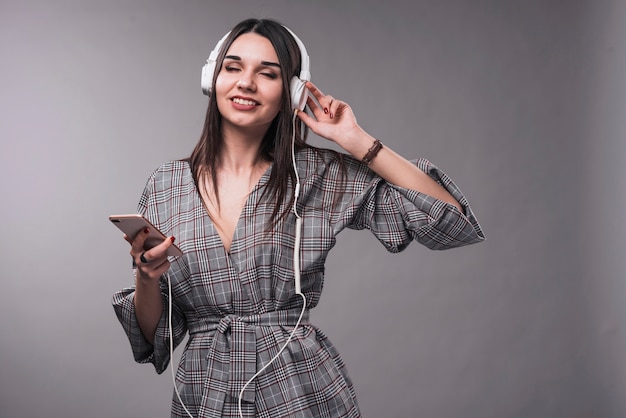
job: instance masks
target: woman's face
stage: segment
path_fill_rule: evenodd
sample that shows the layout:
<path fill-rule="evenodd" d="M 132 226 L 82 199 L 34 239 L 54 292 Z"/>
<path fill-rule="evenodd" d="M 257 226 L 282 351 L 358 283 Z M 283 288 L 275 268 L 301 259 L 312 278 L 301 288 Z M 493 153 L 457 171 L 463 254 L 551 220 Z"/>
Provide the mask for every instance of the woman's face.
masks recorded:
<path fill-rule="evenodd" d="M 281 70 L 276 52 L 268 39 L 255 33 L 244 33 L 234 40 L 227 52 L 221 68 L 216 80 L 215 90 L 217 106 L 222 116 L 222 126 L 226 135 L 232 129 L 239 131 L 243 130 L 252 134 L 264 135 L 273 120 L 279 112 L 283 93 Z"/>

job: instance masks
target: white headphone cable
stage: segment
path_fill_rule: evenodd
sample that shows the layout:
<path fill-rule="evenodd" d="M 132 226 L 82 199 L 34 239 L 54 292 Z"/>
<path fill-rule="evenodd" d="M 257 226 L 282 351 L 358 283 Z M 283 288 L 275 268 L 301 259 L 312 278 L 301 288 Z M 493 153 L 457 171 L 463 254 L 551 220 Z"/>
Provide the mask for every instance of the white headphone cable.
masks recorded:
<path fill-rule="evenodd" d="M 190 418 L 194 418 L 193 416 L 187 408 L 181 398 L 181 396 L 177 388 L 175 376 L 174 366 L 172 362 L 173 361 L 174 343 L 172 324 L 172 290 L 170 278 L 168 273 L 166 270 L 165 275 L 168 285 L 168 325 L 169 329 L 170 349 L 170 366 L 174 389 L 178 399 L 182 407 Z"/>

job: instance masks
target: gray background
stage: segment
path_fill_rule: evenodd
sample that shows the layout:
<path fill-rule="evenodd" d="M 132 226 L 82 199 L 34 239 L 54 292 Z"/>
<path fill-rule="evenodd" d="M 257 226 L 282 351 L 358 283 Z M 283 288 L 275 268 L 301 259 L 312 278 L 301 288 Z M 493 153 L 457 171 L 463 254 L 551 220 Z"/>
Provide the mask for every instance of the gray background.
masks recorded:
<path fill-rule="evenodd" d="M 312 319 L 330 336 L 346 359 L 365 417 L 626 417 L 626 300 L 624 238 L 626 134 L 626 4 L 622 1 L 489 0 L 485 1 L 199 1 L 5 1 L 0 2 L 0 215 L 2 219 L 0 317 L 0 417 L 132 417 L 168 416 L 172 387 L 170 374 L 156 375 L 151 366 L 134 364 L 126 339 L 109 303 L 112 292 L 132 282 L 127 245 L 106 218 L 110 213 L 133 212 L 147 176 L 160 162 L 187 156 L 198 139 L 207 102 L 199 86 L 200 69 L 216 41 L 236 22 L 247 17 L 276 17 L 300 35 L 311 55 L 313 79 L 324 91 L 351 103 L 363 127 L 404 156 L 426 156 L 453 177 L 467 195 L 489 239 L 484 244 L 437 253 L 416 245 L 399 255 L 388 254 L 367 232 L 345 232 L 329 260 L 325 293 Z"/>

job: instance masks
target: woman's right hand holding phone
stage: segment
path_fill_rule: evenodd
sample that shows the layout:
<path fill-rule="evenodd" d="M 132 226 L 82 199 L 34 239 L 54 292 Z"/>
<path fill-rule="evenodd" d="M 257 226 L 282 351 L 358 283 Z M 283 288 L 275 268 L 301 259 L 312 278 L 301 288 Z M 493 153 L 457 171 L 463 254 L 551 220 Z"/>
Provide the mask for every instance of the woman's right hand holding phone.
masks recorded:
<path fill-rule="evenodd" d="M 168 248 L 173 245 L 175 238 L 172 236 L 167 238 L 162 242 L 156 246 L 148 249 L 144 248 L 145 241 L 149 234 L 149 228 L 146 228 L 138 233 L 134 240 L 130 240 L 125 234 L 125 238 L 131 245 L 130 254 L 137 269 L 137 279 L 141 278 L 146 279 L 157 280 L 169 269 L 170 265 L 167 254 Z"/>

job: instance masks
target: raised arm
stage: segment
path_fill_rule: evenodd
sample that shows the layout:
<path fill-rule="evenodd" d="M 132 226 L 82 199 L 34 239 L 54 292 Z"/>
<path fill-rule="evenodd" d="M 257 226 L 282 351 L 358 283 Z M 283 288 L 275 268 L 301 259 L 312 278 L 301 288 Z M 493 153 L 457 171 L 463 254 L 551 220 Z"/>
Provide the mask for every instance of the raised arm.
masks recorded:
<path fill-rule="evenodd" d="M 316 134 L 337 144 L 357 159 L 362 159 L 377 141 L 360 127 L 350 106 L 345 102 L 335 99 L 329 95 L 324 95 L 312 82 L 307 82 L 307 87 L 315 99 L 309 97 L 307 103 L 311 109 L 314 117 L 302 112 L 297 112 L 300 119 Z M 453 196 L 425 173 L 406 159 L 384 145 L 368 165 L 375 172 L 389 183 L 426 194 L 455 206 L 463 213 L 462 207 Z"/>

